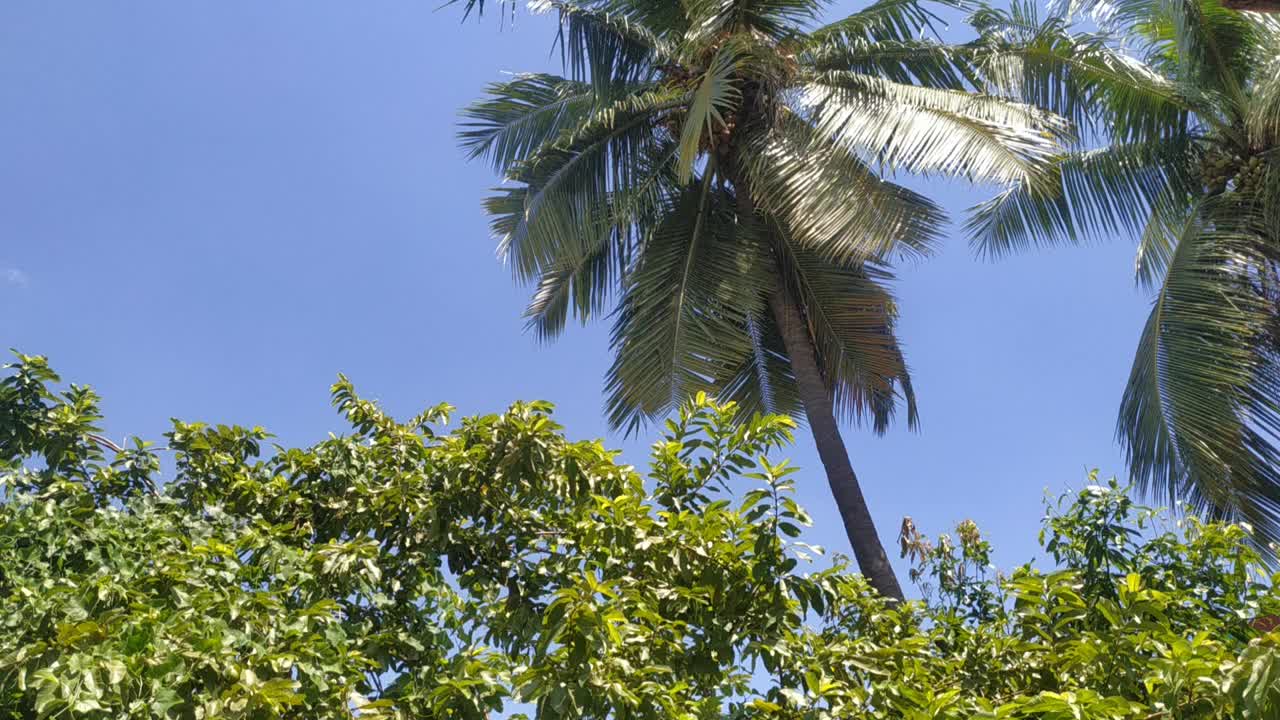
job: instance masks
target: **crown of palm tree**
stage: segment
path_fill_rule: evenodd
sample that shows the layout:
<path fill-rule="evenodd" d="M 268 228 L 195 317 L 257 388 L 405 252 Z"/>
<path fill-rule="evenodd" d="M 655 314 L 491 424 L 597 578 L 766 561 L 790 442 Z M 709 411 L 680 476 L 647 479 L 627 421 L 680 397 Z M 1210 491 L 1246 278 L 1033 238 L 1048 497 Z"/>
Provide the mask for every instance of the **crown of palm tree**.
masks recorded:
<path fill-rule="evenodd" d="M 1028 105 L 970 91 L 978 79 L 964 49 L 920 37 L 935 17 L 915 0 L 884 0 L 830 25 L 817 25 L 824 4 L 815 0 L 551 0 L 533 6 L 561 18 L 559 43 L 568 77 L 532 73 L 489 86 L 487 97 L 466 109 L 461 141 L 472 157 L 487 157 L 509 182 L 486 201 L 503 256 L 519 280 L 536 285 L 527 313 L 531 328 L 542 338 L 555 338 L 571 316 L 584 322 L 614 308 L 612 345 L 616 357 L 607 377 L 609 417 L 615 426 L 633 428 L 698 391 L 710 391 L 752 409 L 796 414 L 799 408 L 793 373 L 766 297 L 780 283 L 798 300 L 836 409 L 847 418 L 869 418 L 882 431 L 903 399 L 912 424 L 917 416 L 908 372 L 895 332 L 888 260 L 928 253 L 946 224 L 945 214 L 930 200 L 884 178 L 885 173 L 941 174 L 1031 187 L 1066 127 L 1061 118 Z"/>
<path fill-rule="evenodd" d="M 1074 148 L 1055 158 L 1054 190 L 1021 182 L 977 209 L 967 226 L 979 249 L 993 257 L 1033 245 L 1076 242 L 1119 234 L 1138 236 L 1137 278 L 1156 295 L 1123 397 L 1117 429 L 1138 487 L 1176 502 L 1187 500 L 1197 511 L 1248 519 L 1264 542 L 1280 540 L 1280 367 L 1277 362 L 1280 238 L 1280 17 L 1226 10 L 1215 0 L 1123 0 L 1098 9 L 1101 27 L 1133 46 L 1125 49 L 1106 35 L 1071 35 L 1062 16 L 1040 21 L 1028 7 L 982 14 L 987 77 L 1003 90 L 1084 123 L 1107 142 L 1099 146 Z"/>

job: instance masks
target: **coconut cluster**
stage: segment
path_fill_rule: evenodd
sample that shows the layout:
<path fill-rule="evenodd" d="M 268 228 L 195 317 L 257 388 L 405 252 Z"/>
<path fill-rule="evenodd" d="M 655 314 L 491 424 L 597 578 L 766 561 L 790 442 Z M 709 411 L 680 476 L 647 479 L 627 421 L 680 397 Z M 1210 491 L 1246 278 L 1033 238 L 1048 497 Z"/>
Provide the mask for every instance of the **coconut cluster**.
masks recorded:
<path fill-rule="evenodd" d="M 1235 190 L 1240 193 L 1255 194 L 1261 190 L 1265 184 L 1268 170 L 1266 163 L 1261 156 L 1254 155 L 1243 162 L 1234 179 Z"/>
<path fill-rule="evenodd" d="M 1247 156 L 1219 151 L 1210 151 L 1201 156 L 1200 171 L 1201 179 L 1207 191 L 1211 194 L 1220 194 L 1229 190 L 1238 193 L 1253 194 L 1259 191 L 1265 183 L 1268 171 L 1267 162 L 1263 156 L 1255 153 Z"/>

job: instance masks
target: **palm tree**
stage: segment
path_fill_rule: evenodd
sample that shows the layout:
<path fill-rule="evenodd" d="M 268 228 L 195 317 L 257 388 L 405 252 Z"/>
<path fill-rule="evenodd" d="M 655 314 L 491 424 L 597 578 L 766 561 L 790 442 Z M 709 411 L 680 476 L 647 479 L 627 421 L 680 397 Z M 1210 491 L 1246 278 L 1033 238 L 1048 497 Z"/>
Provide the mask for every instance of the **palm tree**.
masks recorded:
<path fill-rule="evenodd" d="M 1025 7 L 1006 13 L 987 12 L 982 19 L 987 76 L 999 87 L 1092 126 L 1089 135 L 1104 142 L 1072 148 L 1055 159 L 1055 190 L 1017 185 L 977 209 L 968 226 L 979 248 L 992 257 L 1033 245 L 1079 242 L 1128 232 L 1139 238 L 1136 266 L 1139 283 L 1154 290 L 1154 300 L 1122 399 L 1117 431 L 1138 487 L 1208 514 L 1246 519 L 1263 542 L 1280 540 L 1280 366 L 1280 282 L 1280 17 L 1226 10 L 1215 0 L 1118 0 L 1101 19 L 1101 26 L 1133 45 L 1126 53 L 1105 35 L 1072 37 L 1063 18 L 1036 19 Z"/>
<path fill-rule="evenodd" d="M 526 315 L 539 338 L 556 338 L 571 315 L 583 323 L 612 309 L 614 361 L 607 374 L 607 410 L 612 426 L 629 429 L 665 414 L 690 394 L 705 390 L 755 411 L 782 412 L 807 419 L 860 569 L 886 597 L 902 597 L 840 435 L 839 420 L 865 420 L 882 432 L 901 405 L 913 427 L 918 419 L 908 369 L 894 331 L 896 313 L 887 261 L 926 254 L 945 225 L 945 214 L 930 200 L 884 178 L 883 173 L 943 174 L 999 183 L 1028 182 L 1051 153 L 1062 122 L 1027 105 L 963 91 L 973 79 L 956 48 L 917 37 L 934 17 L 915 0 L 885 0 L 826 26 L 817 26 L 821 0 L 551 0 L 536 7 L 559 15 L 559 43 L 568 77 L 533 73 L 489 86 L 486 97 L 466 110 L 461 141 L 472 157 L 487 157 L 508 182 L 485 202 L 500 249 L 518 279 L 536 286 Z"/>

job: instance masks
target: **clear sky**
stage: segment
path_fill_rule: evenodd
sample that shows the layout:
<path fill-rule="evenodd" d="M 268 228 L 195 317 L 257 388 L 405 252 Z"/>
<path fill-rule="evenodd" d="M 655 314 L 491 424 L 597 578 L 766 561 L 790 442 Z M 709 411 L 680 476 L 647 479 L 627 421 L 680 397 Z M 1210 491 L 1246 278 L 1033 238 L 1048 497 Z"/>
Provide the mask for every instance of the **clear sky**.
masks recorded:
<path fill-rule="evenodd" d="M 170 418 L 264 425 L 288 444 L 309 443 L 343 427 L 328 405 L 327 388 L 339 370 L 402 416 L 443 400 L 467 414 L 498 411 L 515 399 L 551 399 L 571 437 L 602 438 L 641 465 L 652 433 L 630 440 L 607 433 L 601 379 L 608 362 L 606 324 L 571 329 L 559 343 L 544 348 L 524 331 L 520 315 L 527 294 L 496 259 L 479 202 L 495 179 L 484 165 L 466 163 L 454 140 L 457 110 L 503 72 L 554 69 L 551 22 L 524 16 L 501 30 L 495 17 L 462 25 L 456 8 L 435 12 L 436 0 L 135 0 L 126 4 L 7 0 L 0 9 L 0 346 L 48 355 L 66 379 L 93 385 L 104 395 L 110 435 L 159 438 Z M 921 402 L 922 431 L 893 430 L 884 438 L 850 427 L 845 435 L 885 542 L 892 543 L 903 514 L 932 535 L 970 517 L 994 540 L 1003 567 L 1032 558 L 1044 492 L 1083 486 L 1086 468 L 1124 473 L 1113 432 L 1116 409 L 1148 302 L 1131 281 L 1132 245 L 1127 239 L 1086 249 L 1063 249 L 992 263 L 977 260 L 957 230 L 937 258 L 900 270 L 901 330 Z M 810 438 L 802 432 L 790 456 L 802 467 L 800 499 L 816 517 L 809 541 L 848 551 Z M 958 183 L 930 182 L 921 186 L 959 216 L 985 193 Z"/>

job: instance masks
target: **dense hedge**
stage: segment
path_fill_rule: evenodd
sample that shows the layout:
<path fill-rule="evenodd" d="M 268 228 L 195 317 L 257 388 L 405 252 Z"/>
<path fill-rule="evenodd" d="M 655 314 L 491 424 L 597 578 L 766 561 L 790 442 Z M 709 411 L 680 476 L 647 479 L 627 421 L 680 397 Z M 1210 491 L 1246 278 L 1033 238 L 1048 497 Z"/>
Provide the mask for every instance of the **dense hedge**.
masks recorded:
<path fill-rule="evenodd" d="M 736 417 L 734 409 L 698 399 L 668 425 L 643 476 L 596 442 L 569 442 L 539 402 L 449 426 L 444 405 L 401 424 L 339 382 L 332 398 L 353 429 L 308 448 L 269 448 L 264 430 L 175 422 L 164 451 L 140 442 L 119 449 L 98 434 L 97 396 L 84 387 L 56 390 L 57 379 L 41 358 L 21 356 L 0 387 L 0 718 L 473 718 L 518 710 L 542 717 L 631 718 L 1280 718 L 1280 633 L 1265 634 L 1250 623 L 1280 609 L 1245 527 L 1187 521 L 1177 526 L 1134 504 L 1115 486 L 1091 486 L 1045 515 L 1046 570 L 1022 566 L 1003 578 L 989 572 L 988 547 L 970 522 L 931 543 L 908 529 L 902 540 L 927 601 L 888 606 L 849 568 L 810 560 L 820 552 L 800 542 L 807 515 L 789 498 L 793 468 L 767 458 L 791 440 L 788 419 Z M 161 482 L 162 457 L 173 459 L 168 482 Z"/>

